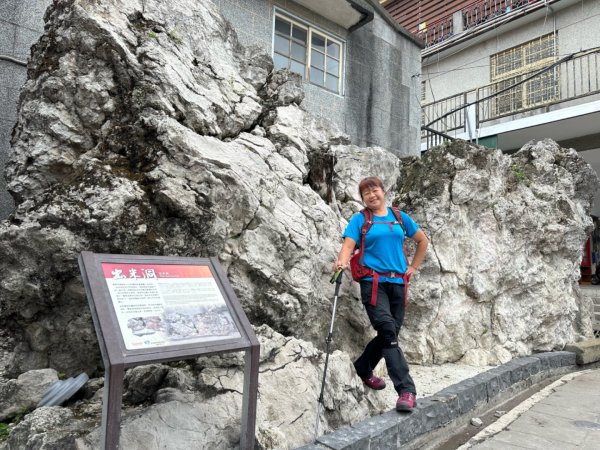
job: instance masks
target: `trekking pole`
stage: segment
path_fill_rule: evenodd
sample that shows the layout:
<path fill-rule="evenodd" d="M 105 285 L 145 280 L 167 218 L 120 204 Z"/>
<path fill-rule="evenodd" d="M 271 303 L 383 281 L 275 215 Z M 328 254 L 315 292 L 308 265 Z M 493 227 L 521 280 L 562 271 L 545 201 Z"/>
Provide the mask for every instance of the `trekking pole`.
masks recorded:
<path fill-rule="evenodd" d="M 315 442 L 318 437 L 319 422 L 320 414 L 320 409 L 323 402 L 324 390 L 326 382 L 326 375 L 330 351 L 330 345 L 332 340 L 334 323 L 338 296 L 342 278 L 343 269 L 340 268 L 331 276 L 330 283 L 336 283 L 332 315 L 329 332 L 326 341 L 326 354 L 320 394 L 318 401 L 317 408 L 315 432 Z"/>

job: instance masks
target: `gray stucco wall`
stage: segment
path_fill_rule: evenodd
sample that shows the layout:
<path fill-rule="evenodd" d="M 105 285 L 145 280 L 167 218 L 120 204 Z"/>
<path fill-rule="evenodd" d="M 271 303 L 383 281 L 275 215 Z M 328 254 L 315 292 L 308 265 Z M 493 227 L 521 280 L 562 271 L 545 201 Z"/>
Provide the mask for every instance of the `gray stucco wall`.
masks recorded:
<path fill-rule="evenodd" d="M 272 54 L 273 18 L 275 7 L 310 25 L 318 27 L 344 42 L 346 52 L 344 95 L 335 94 L 308 83 L 305 84 L 306 97 L 303 106 L 316 116 L 329 120 L 340 129 L 349 135 L 353 143 L 362 146 L 380 146 L 400 155 L 419 155 L 420 129 L 420 104 L 419 99 L 420 47 L 399 33 L 376 12 L 370 23 L 350 33 L 343 28 L 302 7 L 291 0 L 213 0 L 220 8 L 222 15 L 233 25 L 243 45 L 258 45 Z M 368 2 L 358 1 L 364 7 L 371 9 Z"/>
<path fill-rule="evenodd" d="M 7 56 L 24 62 L 29 58 L 31 45 L 36 41 L 43 31 L 43 13 L 52 0 L 0 0 L 0 55 Z M 8 155 L 10 144 L 10 138 L 16 119 L 17 102 L 20 90 L 26 79 L 26 68 L 18 64 L 0 59 L 0 180 L 0 219 L 6 218 L 14 207 L 12 199 L 6 190 L 6 183 L 4 175 L 4 166 Z"/>
<path fill-rule="evenodd" d="M 399 155 L 419 155 L 420 127 L 420 104 L 418 96 L 420 91 L 419 77 L 420 69 L 420 48 L 415 44 L 393 30 L 389 24 L 376 14 L 371 22 L 350 34 L 347 42 L 348 50 L 345 131 L 360 145 L 381 146 Z"/>

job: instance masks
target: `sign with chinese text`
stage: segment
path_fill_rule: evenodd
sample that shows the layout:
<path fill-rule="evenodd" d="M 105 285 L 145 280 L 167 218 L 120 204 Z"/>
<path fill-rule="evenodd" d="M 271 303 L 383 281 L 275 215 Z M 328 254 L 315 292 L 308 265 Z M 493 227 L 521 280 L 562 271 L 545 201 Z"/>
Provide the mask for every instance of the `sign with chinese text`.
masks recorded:
<path fill-rule="evenodd" d="M 107 450 L 118 450 L 120 441 L 120 421 L 124 378 L 126 369 L 144 364 L 174 361 L 206 355 L 240 351 L 245 351 L 240 448 L 254 448 L 260 346 L 252 328 L 217 258 L 100 254 L 84 251 L 79 258 L 80 269 L 105 368 L 105 378 L 100 448 Z"/>
<path fill-rule="evenodd" d="M 103 274 L 106 281 L 125 346 L 128 350 L 187 343 L 239 338 L 240 334 L 227 305 L 208 266 L 196 265 L 142 264 L 102 263 Z"/>

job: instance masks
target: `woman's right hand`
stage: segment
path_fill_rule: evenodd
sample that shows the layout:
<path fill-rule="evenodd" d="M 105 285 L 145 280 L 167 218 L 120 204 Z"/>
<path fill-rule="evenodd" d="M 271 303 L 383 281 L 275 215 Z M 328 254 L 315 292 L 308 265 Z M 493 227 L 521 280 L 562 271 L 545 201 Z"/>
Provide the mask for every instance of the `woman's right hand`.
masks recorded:
<path fill-rule="evenodd" d="M 335 272 L 339 269 L 345 269 L 348 267 L 348 263 L 351 257 L 355 247 L 357 243 L 351 238 L 345 236 L 344 242 L 338 256 L 337 260 L 333 263 L 332 268 L 332 272 Z"/>
<path fill-rule="evenodd" d="M 339 269 L 346 269 L 347 267 L 347 263 L 343 263 L 342 261 L 338 260 L 337 260 L 333 263 L 332 268 L 332 272 L 336 272 Z"/>

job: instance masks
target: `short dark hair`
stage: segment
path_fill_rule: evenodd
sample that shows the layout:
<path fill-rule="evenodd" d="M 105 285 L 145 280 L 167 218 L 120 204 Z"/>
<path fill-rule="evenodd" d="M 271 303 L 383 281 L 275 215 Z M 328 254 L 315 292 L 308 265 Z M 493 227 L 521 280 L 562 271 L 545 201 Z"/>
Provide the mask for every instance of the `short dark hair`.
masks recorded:
<path fill-rule="evenodd" d="M 375 176 L 369 176 L 371 177 L 367 177 L 360 181 L 359 186 L 358 184 L 359 195 L 362 200 L 362 193 L 364 189 L 377 187 L 382 189 L 384 192 L 385 190 L 382 180 L 379 177 Z"/>

